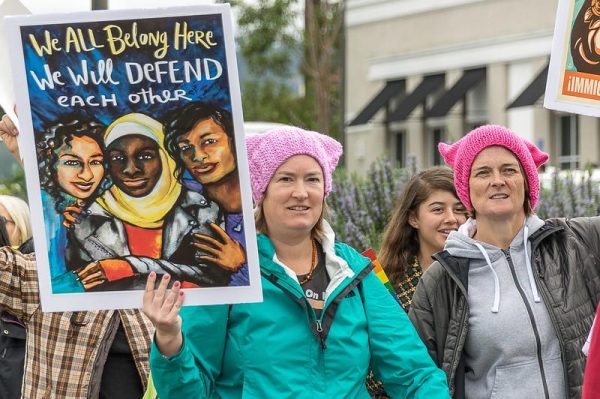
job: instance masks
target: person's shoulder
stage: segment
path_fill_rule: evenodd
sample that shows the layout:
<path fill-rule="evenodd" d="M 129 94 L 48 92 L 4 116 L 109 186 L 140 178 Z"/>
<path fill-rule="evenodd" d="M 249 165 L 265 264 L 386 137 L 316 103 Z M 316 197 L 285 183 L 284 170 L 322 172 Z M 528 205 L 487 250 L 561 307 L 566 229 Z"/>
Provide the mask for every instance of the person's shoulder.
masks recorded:
<path fill-rule="evenodd" d="M 0 263 L 7 263 L 12 262 L 21 263 L 26 262 L 35 264 L 36 261 L 35 252 L 27 253 L 23 253 L 17 249 L 7 246 L 3 247 L 0 247 Z"/>
<path fill-rule="evenodd" d="M 359 253 L 356 249 L 349 245 L 340 241 L 335 240 L 334 247 L 335 254 L 345 260 L 352 267 L 358 266 L 362 267 L 367 264 L 370 263 L 370 259 Z"/>
<path fill-rule="evenodd" d="M 551 218 L 545 220 L 545 227 L 553 227 L 562 229 L 573 232 L 577 234 L 586 236 L 595 232 L 596 233 L 600 232 L 600 216 L 595 216 L 589 217 L 562 218 Z"/>
<path fill-rule="evenodd" d="M 447 276 L 447 272 L 446 270 L 439 261 L 434 261 L 421 276 L 421 280 L 430 281 L 437 281 Z"/>

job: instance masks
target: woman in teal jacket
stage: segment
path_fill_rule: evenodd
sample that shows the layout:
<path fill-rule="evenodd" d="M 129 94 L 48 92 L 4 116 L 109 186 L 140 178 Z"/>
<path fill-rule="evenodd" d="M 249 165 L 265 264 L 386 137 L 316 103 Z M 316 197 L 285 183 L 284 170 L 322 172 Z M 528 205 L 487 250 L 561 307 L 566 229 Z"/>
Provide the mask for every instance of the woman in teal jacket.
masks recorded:
<path fill-rule="evenodd" d="M 331 177 L 342 151 L 339 142 L 321 134 L 291 127 L 279 127 L 264 134 L 248 137 L 247 144 L 253 194 L 257 206 L 256 220 L 264 302 L 260 303 L 180 308 L 184 295 L 177 281 L 167 293 L 168 277 L 163 279 L 157 290 L 153 291 L 156 275 L 150 275 L 144 299 L 144 311 L 156 326 L 156 334 L 150 360 L 154 382 L 160 399 L 210 397 L 243 398 L 368 398 L 365 381 L 369 365 L 384 384 L 386 390 L 393 398 L 449 398 L 445 375 L 436 368 L 404 312 L 375 275 L 369 261 L 347 245 L 335 241 L 334 233 L 323 218 L 325 196 L 331 191 Z"/>

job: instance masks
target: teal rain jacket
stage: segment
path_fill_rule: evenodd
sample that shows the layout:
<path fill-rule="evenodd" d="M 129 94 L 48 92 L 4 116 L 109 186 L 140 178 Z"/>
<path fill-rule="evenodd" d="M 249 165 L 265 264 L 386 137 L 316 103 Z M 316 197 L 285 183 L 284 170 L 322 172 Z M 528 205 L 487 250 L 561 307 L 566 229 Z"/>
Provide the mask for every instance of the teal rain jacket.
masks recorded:
<path fill-rule="evenodd" d="M 449 398 L 445 374 L 435 366 L 405 313 L 372 271 L 370 261 L 348 246 L 334 241 L 333 231 L 326 225 L 326 235 L 321 242 L 326 254 L 326 265 L 331 281 L 326 292 L 326 303 L 321 317 L 317 319 L 292 271 L 274 259 L 275 251 L 270 239 L 264 235 L 257 236 L 258 243 L 264 301 L 259 303 L 181 308 L 184 342 L 180 353 L 167 359 L 153 346 L 150 358 L 151 370 L 160 399 L 204 398 L 370 398 L 364 383 L 370 363 L 374 373 L 383 381 L 386 392 L 393 398 Z"/>

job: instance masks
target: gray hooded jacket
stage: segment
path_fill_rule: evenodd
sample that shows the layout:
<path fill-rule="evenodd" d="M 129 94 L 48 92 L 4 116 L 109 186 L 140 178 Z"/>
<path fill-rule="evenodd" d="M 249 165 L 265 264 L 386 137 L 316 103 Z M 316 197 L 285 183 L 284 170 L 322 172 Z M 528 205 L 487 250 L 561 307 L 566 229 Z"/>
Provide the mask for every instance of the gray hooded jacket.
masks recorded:
<path fill-rule="evenodd" d="M 550 391 L 564 383 L 564 393 L 552 393 L 557 397 L 580 398 L 585 360 L 581 349 L 589 332 L 600 297 L 600 216 L 570 219 L 548 219 L 540 228 L 538 221 L 531 220 L 512 244 L 517 246 L 523 236 L 528 236 L 527 257 L 523 249 L 509 248 L 511 266 L 506 253 L 489 250 L 491 268 L 480 250 L 480 256 L 466 243 L 474 241 L 462 236 L 460 246 L 453 236 L 453 252 L 469 248 L 469 257 L 453 255 L 447 250 L 433 256 L 436 260 L 423 276 L 415 293 L 409 316 L 437 365 L 445 371 L 453 398 L 461 399 L 481 391 L 483 397 L 513 397 L 538 398 L 537 394 L 530 394 L 528 380 L 541 381 L 541 370 L 543 366 L 548 391 L 544 390 L 541 397 L 551 398 Z M 553 333 L 557 338 L 561 362 L 555 362 L 556 349 L 550 343 Z M 483 336 L 469 324 L 487 323 Z M 535 357 L 530 347 L 522 351 L 512 351 L 512 344 L 520 346 L 534 345 Z M 512 325 L 489 324 L 493 317 L 503 318 Z M 476 309 L 471 309 L 472 296 L 471 290 L 481 291 L 472 293 L 480 298 Z M 500 387 L 510 389 L 514 389 L 509 392 L 497 392 Z M 559 368 L 564 376 L 555 381 Z M 515 307 L 510 302 L 516 302 L 518 311 L 506 310 Z M 534 365 L 527 366 L 528 359 L 534 359 Z M 524 261 L 523 256 L 530 261 L 531 269 Z M 521 369 L 512 374 L 513 365 Z M 472 264 L 478 270 L 470 273 Z M 534 287 L 540 301 L 536 302 Z M 507 347 L 502 341 L 511 341 Z M 531 308 L 531 318 L 526 306 Z M 522 386 L 526 391 L 516 390 Z"/>
<path fill-rule="evenodd" d="M 470 259 L 468 274 L 468 301 L 470 312 L 468 320 L 469 333 L 465 342 L 465 388 L 466 398 L 518 398 L 543 398 L 548 396 L 553 399 L 565 398 L 564 375 L 558 339 L 545 304 L 541 302 L 528 256 L 532 249 L 526 239 L 545 224 L 541 219 L 534 216 L 527 218 L 523 227 L 515 237 L 507 250 L 469 238 L 467 223 L 459 232 L 450 233 L 444 249 L 454 256 Z"/>

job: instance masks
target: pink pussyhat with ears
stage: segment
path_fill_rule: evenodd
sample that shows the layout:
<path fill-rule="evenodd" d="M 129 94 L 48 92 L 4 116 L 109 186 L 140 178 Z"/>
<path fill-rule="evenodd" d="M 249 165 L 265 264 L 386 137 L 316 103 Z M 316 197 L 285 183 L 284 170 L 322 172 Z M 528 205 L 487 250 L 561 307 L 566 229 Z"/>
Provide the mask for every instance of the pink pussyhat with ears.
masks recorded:
<path fill-rule="evenodd" d="M 478 154 L 487 147 L 496 146 L 501 146 L 512 152 L 517 158 L 521 165 L 529 186 L 529 197 L 532 209 L 535 209 L 539 198 L 540 186 L 537 168 L 545 163 L 548 159 L 548 154 L 542 151 L 532 143 L 519 136 L 509 129 L 498 125 L 484 125 L 473 130 L 453 144 L 438 143 L 438 149 L 445 161 L 454 171 L 454 183 L 460 200 L 468 209 L 472 210 L 470 194 L 469 180 L 473 163 Z"/>
<path fill-rule="evenodd" d="M 321 167 L 324 178 L 324 195 L 328 195 L 332 188 L 332 175 L 342 153 L 342 145 L 331 137 L 315 132 L 291 126 L 283 126 L 274 128 L 264 133 L 246 136 L 246 144 L 252 191 L 255 204 L 259 204 L 263 199 L 268 186 L 277 169 L 291 157 L 297 155 L 307 155 L 315 159 Z"/>

